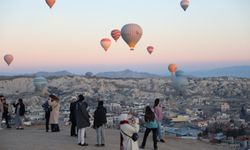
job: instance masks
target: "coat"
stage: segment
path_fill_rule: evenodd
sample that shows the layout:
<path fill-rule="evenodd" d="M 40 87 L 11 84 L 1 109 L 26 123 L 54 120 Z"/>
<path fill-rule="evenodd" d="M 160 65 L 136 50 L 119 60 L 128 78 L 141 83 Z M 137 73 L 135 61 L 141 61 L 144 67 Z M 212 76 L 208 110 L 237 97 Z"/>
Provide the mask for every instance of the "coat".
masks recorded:
<path fill-rule="evenodd" d="M 76 117 L 75 112 L 76 106 L 76 102 L 72 102 L 70 105 L 70 116 L 69 117 L 71 118 L 69 118 L 71 122 L 76 122 L 76 118 L 75 115 Z"/>
<path fill-rule="evenodd" d="M 90 126 L 90 122 L 89 119 L 90 117 L 87 110 L 87 106 L 85 102 L 81 101 L 77 101 L 76 106 L 75 112 L 76 118 L 76 124 L 78 129 L 85 128 Z"/>
<path fill-rule="evenodd" d="M 22 103 L 16 103 L 18 104 L 13 104 L 13 105 L 15 108 L 15 114 L 20 116 L 24 116 L 25 112 L 25 105 Z M 19 113 L 20 114 L 17 114 L 17 110 L 19 106 L 20 104 Z"/>
<path fill-rule="evenodd" d="M 121 132 L 123 139 L 123 150 L 139 150 L 138 143 L 138 141 L 134 142 L 131 138 L 125 135 Z M 133 133 L 137 132 L 138 134 L 139 130 L 139 124 L 121 124 L 120 127 L 120 129 L 128 135 L 131 136 L 133 135 Z"/>
<path fill-rule="evenodd" d="M 105 107 L 101 106 L 98 106 L 94 113 L 94 128 L 98 128 L 104 124 L 108 123 L 107 122 L 106 113 L 107 112 Z"/>
<path fill-rule="evenodd" d="M 49 105 L 52 109 L 51 113 L 50 111 L 50 116 L 49 123 L 52 124 L 58 124 L 59 123 L 58 119 L 59 121 L 59 117 L 60 103 L 59 102 L 54 100 L 54 101 L 49 100 L 48 103 L 49 101 Z"/>

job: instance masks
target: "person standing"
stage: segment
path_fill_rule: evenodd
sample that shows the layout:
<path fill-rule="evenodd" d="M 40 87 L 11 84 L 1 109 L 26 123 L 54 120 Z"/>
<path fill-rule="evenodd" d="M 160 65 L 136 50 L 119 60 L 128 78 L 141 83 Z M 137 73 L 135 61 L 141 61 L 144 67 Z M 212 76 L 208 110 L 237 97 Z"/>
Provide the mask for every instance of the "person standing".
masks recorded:
<path fill-rule="evenodd" d="M 156 100 L 155 98 L 154 107 L 154 112 L 156 117 L 157 125 L 158 123 L 157 133 L 157 137 L 159 141 L 164 143 L 165 141 L 163 140 L 161 131 L 161 127 L 163 116 L 162 108 L 160 104 L 160 100 L 157 98 Z"/>
<path fill-rule="evenodd" d="M 80 94 L 78 97 L 78 100 L 76 104 L 75 114 L 76 116 L 76 123 L 78 130 L 78 145 L 83 146 L 88 146 L 88 145 L 85 140 L 85 131 L 86 127 L 89 127 L 90 125 L 89 117 L 90 117 L 87 110 L 87 105 L 85 101 L 84 103 L 84 96 Z"/>
<path fill-rule="evenodd" d="M 2 118 L 5 119 L 7 128 L 11 128 L 10 124 L 9 126 L 10 115 L 8 109 L 9 111 L 9 104 L 7 103 L 5 98 L 3 98 L 2 101 L 3 107 L 3 111 Z"/>
<path fill-rule="evenodd" d="M 127 114 L 122 114 L 119 116 L 120 124 L 120 134 L 121 138 L 120 143 L 120 149 L 123 150 L 139 150 L 138 143 L 138 142 L 133 140 L 132 137 L 133 134 L 139 132 L 139 119 L 137 118 L 132 119 L 130 123 Z"/>
<path fill-rule="evenodd" d="M 146 130 L 144 134 L 143 141 L 140 147 L 142 149 L 144 149 L 146 144 L 146 141 L 148 136 L 151 131 L 153 132 L 153 136 L 154 150 L 157 150 L 158 149 L 157 144 L 157 129 L 158 125 L 155 119 L 155 115 L 153 111 L 151 110 L 150 106 L 146 106 L 145 114 L 144 118 L 145 120 L 145 124 Z"/>
<path fill-rule="evenodd" d="M 59 98 L 54 95 L 50 95 L 49 98 L 49 99 L 48 103 L 52 110 L 50 113 L 50 117 L 49 122 L 51 125 L 51 131 L 54 132 L 58 132 L 60 131 L 59 124 L 59 113 L 60 107 Z"/>
<path fill-rule="evenodd" d="M 1 131 L 2 127 L 1 125 L 3 112 L 4 111 L 3 106 L 2 99 L 3 101 L 4 97 L 3 95 L 0 95 L 0 129 Z"/>
<path fill-rule="evenodd" d="M 71 131 L 70 135 L 73 136 L 77 136 L 76 123 L 76 117 L 75 113 L 76 105 L 76 98 L 74 97 L 73 96 L 72 101 L 70 104 L 70 118 L 69 119 L 71 120 L 69 120 L 71 123 Z"/>
<path fill-rule="evenodd" d="M 17 103 L 13 103 L 13 105 L 15 108 L 15 113 L 16 117 L 15 115 L 16 121 L 16 128 L 17 130 L 20 129 L 22 130 L 23 128 L 23 122 L 25 111 L 25 106 L 22 99 L 20 98 L 19 98 Z"/>
<path fill-rule="evenodd" d="M 52 110 L 52 109 L 49 105 L 49 103 L 47 99 L 46 101 L 42 106 L 45 112 L 45 120 L 46 132 L 50 131 L 49 130 L 49 127 L 50 113 Z"/>
<path fill-rule="evenodd" d="M 98 104 L 98 106 L 94 113 L 94 120 L 93 127 L 96 131 L 97 135 L 97 142 L 96 146 L 105 146 L 105 141 L 104 124 L 108 123 L 107 122 L 107 120 L 106 115 L 107 111 L 105 107 L 103 105 L 103 101 L 99 101 Z"/>

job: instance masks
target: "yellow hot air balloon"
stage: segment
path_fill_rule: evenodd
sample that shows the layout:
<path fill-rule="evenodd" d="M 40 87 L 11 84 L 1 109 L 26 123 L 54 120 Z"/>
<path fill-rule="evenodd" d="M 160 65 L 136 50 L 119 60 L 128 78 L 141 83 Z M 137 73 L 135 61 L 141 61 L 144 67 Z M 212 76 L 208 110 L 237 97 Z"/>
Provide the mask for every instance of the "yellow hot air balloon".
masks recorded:
<path fill-rule="evenodd" d="M 5 62 L 9 65 L 11 64 L 14 59 L 14 57 L 10 54 L 6 54 L 4 57 Z"/>
<path fill-rule="evenodd" d="M 47 5 L 51 8 L 52 8 L 56 1 L 57 0 L 46 0 Z"/>
<path fill-rule="evenodd" d="M 137 24 L 127 24 L 123 26 L 121 30 L 121 35 L 123 39 L 128 45 L 130 48 L 130 50 L 134 50 L 134 48 L 139 40 L 140 40 L 143 33 L 143 31 L 141 27 Z"/>
<path fill-rule="evenodd" d="M 103 47 L 106 52 L 111 45 L 111 40 L 108 38 L 103 38 L 100 42 L 101 46 Z"/>

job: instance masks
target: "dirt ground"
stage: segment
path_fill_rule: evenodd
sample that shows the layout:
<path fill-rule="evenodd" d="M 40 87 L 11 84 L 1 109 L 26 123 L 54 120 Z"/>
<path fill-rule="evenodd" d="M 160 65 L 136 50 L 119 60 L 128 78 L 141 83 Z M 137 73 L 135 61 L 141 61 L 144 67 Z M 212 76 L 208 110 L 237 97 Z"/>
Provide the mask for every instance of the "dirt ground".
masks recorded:
<path fill-rule="evenodd" d="M 70 127 L 68 126 L 61 127 L 61 132 L 55 133 L 50 132 L 46 133 L 43 127 L 39 126 L 26 127 L 24 130 L 17 130 L 14 128 L 10 129 L 6 129 L 0 130 L 0 150 L 82 150 L 80 149 L 89 150 L 119 150 L 119 141 L 120 139 L 118 130 L 106 129 L 106 147 L 95 147 L 96 141 L 96 131 L 88 127 L 87 132 L 87 137 L 86 142 L 90 145 L 86 147 L 77 146 L 77 137 L 71 137 L 69 134 Z M 217 145 L 213 145 L 199 141 L 195 140 L 185 140 L 173 138 L 165 138 L 166 143 L 158 143 L 158 149 L 161 150 L 219 150 L 222 148 Z M 149 135 L 145 149 L 148 150 L 152 150 L 153 148 L 152 137 L 153 136 Z M 144 134 L 140 134 L 139 145 L 140 145 Z"/>

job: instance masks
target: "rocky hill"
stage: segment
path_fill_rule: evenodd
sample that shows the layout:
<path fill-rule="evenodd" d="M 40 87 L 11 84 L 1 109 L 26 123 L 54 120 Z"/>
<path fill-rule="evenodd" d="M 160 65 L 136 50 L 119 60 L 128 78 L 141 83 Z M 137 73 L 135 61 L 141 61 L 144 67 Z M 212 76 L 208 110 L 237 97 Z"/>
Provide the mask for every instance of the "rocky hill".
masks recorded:
<path fill-rule="evenodd" d="M 180 91 L 172 86 L 172 80 L 168 78 L 149 78 L 137 79 L 133 78 L 129 79 L 113 79 L 93 77 L 73 76 L 66 76 L 62 77 L 58 77 L 48 78 L 48 82 L 47 89 L 44 91 L 35 92 L 35 88 L 33 84 L 33 77 L 21 77 L 5 79 L 0 79 L 0 93 L 6 96 L 10 99 L 15 99 L 19 97 L 22 97 L 28 101 L 32 99 L 37 99 L 34 101 L 39 101 L 43 96 L 42 92 L 46 92 L 53 93 L 57 95 L 64 101 L 69 100 L 71 96 L 74 96 L 80 93 L 82 93 L 90 99 L 92 98 L 99 97 L 105 100 L 116 102 L 129 101 L 151 101 L 157 97 L 164 99 L 169 99 L 177 96 L 181 97 L 185 99 L 195 97 L 193 96 L 206 97 L 235 98 L 240 99 L 250 99 L 250 79 L 244 78 L 223 77 L 209 78 L 188 78 L 188 85 L 186 86 Z"/>

